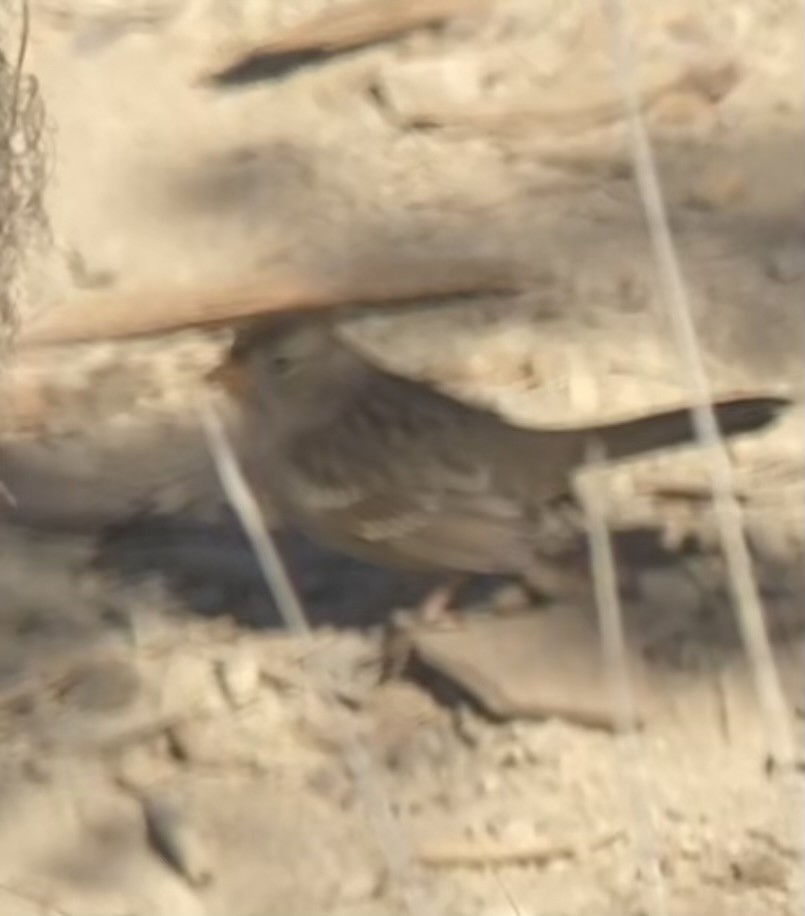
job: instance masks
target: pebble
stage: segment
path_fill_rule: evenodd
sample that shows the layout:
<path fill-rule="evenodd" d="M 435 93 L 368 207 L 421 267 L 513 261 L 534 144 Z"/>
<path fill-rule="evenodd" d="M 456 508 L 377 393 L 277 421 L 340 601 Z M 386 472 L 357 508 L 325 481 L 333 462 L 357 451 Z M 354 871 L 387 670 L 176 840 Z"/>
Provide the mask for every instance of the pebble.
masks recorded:
<path fill-rule="evenodd" d="M 223 695 L 232 707 L 236 709 L 248 705 L 256 700 L 261 690 L 261 669 L 258 661 L 253 654 L 244 651 L 223 659 L 217 665 L 217 674 Z"/>
<path fill-rule="evenodd" d="M 194 887 L 207 885 L 212 879 L 212 869 L 208 849 L 201 839 L 197 831 L 193 829 L 178 805 L 160 796 L 147 796 L 140 799 L 149 842 L 162 858 Z"/>
<path fill-rule="evenodd" d="M 398 62 L 380 76 L 380 87 L 383 98 L 395 113 L 405 118 L 427 117 L 440 112 L 471 104 L 480 97 L 482 76 L 477 60 L 470 57 L 453 56 L 449 58 L 438 57 L 407 61 L 402 65 Z"/>
<path fill-rule="evenodd" d="M 175 724 L 168 730 L 170 747 L 175 758 L 183 762 L 201 765 L 217 764 L 228 761 L 230 756 L 227 748 L 222 749 L 220 737 L 214 724 L 205 719 L 196 720 L 190 719 Z"/>

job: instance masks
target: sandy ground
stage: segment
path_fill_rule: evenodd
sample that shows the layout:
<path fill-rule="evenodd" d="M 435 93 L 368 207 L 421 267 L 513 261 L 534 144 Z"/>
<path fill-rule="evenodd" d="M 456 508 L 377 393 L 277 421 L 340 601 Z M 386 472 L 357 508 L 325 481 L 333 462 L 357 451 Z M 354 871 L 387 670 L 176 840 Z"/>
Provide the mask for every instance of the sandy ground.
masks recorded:
<path fill-rule="evenodd" d="M 286 635 L 207 468 L 189 488 L 164 496 L 159 468 L 202 449 L 189 406 L 226 336 L 193 333 L 171 341 L 91 346 L 7 360 L 3 447 L 46 456 L 45 475 L 30 478 L 41 506 L 80 506 L 98 510 L 91 531 L 2 529 L 0 697 L 3 736 L 0 913 L 116 916 L 173 913 L 226 916 L 419 913 L 539 916 L 796 913 L 802 909 L 801 786 L 765 773 L 765 735 L 735 627 L 705 503 L 658 496 L 658 488 L 704 493 L 706 478 L 695 455 L 656 459 L 608 474 L 612 517 L 622 527 L 656 523 L 668 537 L 696 536 L 695 550 L 670 552 L 658 568 L 635 558 L 642 590 L 628 610 L 645 729 L 634 743 L 558 714 L 491 716 L 432 670 L 445 641 L 422 636 L 419 661 L 402 680 L 379 684 L 382 624 L 393 610 L 411 605 L 426 584 L 343 561 L 288 535 L 281 541 L 316 629 L 311 640 Z M 90 292 L 107 295 L 235 282 L 280 264 L 324 273 L 346 271 L 388 252 L 511 257 L 528 283 L 521 296 L 360 320 L 347 331 L 380 359 L 525 421 L 576 422 L 679 401 L 686 389 L 670 339 L 620 121 L 554 117 L 556 110 L 588 112 L 613 93 L 611 40 L 597 4 L 521 2 L 266 80 L 222 88 L 199 85 L 197 77 L 231 43 L 299 21 L 327 3 L 269 0 L 240 4 L 162 0 L 142 5 L 32 0 L 28 68 L 38 76 L 47 113 L 48 209 L 53 243 L 32 251 L 18 302 L 21 320 Z M 647 110 L 709 370 L 718 390 L 802 391 L 801 12 L 793 1 L 646 4 L 637 12 L 641 72 L 647 85 L 673 83 Z M 797 409 L 773 430 L 733 449 L 759 576 L 798 741 L 802 712 L 802 429 Z M 466 640 L 454 651 L 512 692 L 590 697 L 602 687 L 587 677 L 597 644 L 591 609 L 532 609 L 533 657 L 515 660 L 505 636 L 523 617 L 488 618 L 506 597 L 471 595 Z M 163 511 L 159 520 L 131 518 L 132 495 L 144 488 Z M 704 64 L 722 76 L 701 89 L 672 79 Z M 398 822 L 390 840 L 378 792 Z M 478 119 L 477 112 L 511 112 L 507 118 Z"/>

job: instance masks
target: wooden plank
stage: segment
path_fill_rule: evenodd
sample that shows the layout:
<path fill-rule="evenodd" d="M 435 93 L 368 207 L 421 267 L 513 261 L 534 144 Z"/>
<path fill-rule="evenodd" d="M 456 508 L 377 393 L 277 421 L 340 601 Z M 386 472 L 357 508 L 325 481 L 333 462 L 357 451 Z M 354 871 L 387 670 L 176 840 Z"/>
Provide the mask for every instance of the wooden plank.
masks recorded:
<path fill-rule="evenodd" d="M 468 296 L 510 294 L 519 290 L 516 265 L 497 260 L 416 258 L 393 260 L 380 259 L 357 265 L 354 270 L 333 270 L 319 274 L 291 274 L 287 269 L 265 274 L 243 283 L 212 289 L 156 289 L 116 295 L 92 293 L 51 310 L 22 330 L 15 345 L 24 348 L 165 334 L 178 331 L 235 324 L 272 313 L 367 306 L 397 305 Z"/>

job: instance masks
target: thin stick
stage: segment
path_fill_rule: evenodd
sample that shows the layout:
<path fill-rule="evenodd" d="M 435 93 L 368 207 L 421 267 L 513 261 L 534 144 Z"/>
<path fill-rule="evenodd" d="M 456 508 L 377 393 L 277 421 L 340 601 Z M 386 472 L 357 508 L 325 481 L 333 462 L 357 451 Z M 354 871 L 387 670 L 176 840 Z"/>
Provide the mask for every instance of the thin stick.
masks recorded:
<path fill-rule="evenodd" d="M 357 2 L 327 8 L 269 37 L 255 40 L 227 55 L 205 71 L 200 78 L 204 81 L 219 81 L 260 59 L 297 55 L 312 52 L 331 54 L 366 46 L 457 17 L 487 12 L 495 6 L 495 0 L 400 0 L 393 2 L 386 0 L 357 0 Z"/>
<path fill-rule="evenodd" d="M 712 393 L 689 304 L 689 297 L 671 232 L 651 144 L 641 113 L 633 51 L 634 41 L 624 5 L 618 0 L 602 0 L 613 31 L 615 65 L 623 96 L 636 178 L 648 225 L 650 238 L 665 294 L 665 303 L 682 366 L 690 383 L 693 398 L 692 415 L 697 436 L 704 448 L 717 525 L 722 543 L 741 634 L 752 668 L 758 701 L 763 714 L 768 754 L 773 762 L 786 768 L 793 767 L 796 753 L 789 715 L 775 662 L 743 527 L 742 513 L 735 495 L 732 469 L 712 408 Z"/>
<path fill-rule="evenodd" d="M 306 638 L 312 637 L 312 630 L 260 511 L 259 504 L 241 469 L 220 417 L 210 405 L 203 405 L 199 410 L 208 445 L 224 490 L 249 540 L 267 584 L 290 631 Z M 411 916 L 430 916 L 429 909 L 413 891 L 410 880 L 413 870 L 413 857 L 406 838 L 391 808 L 387 793 L 374 763 L 347 721 L 339 731 L 343 741 L 342 748 L 370 815 L 389 875 L 395 880 Z M 331 709 L 338 709 L 333 697 L 329 696 Z M 323 692 L 329 693 L 323 678 L 320 686 Z"/>
<path fill-rule="evenodd" d="M 417 859 L 428 867 L 445 869 L 460 868 L 487 869 L 491 866 L 513 866 L 534 865 L 543 866 L 560 859 L 581 858 L 613 844 L 623 836 L 621 830 L 612 830 L 587 842 L 562 840 L 554 842 L 542 842 L 536 841 L 523 843 L 479 842 L 469 840 L 437 839 L 421 843 L 417 850 Z M 516 903 L 512 903 L 512 908 L 516 909 Z"/>
<path fill-rule="evenodd" d="M 312 632 L 301 604 L 286 571 L 273 540 L 269 534 L 259 505 L 242 473 L 220 418 L 212 408 L 208 406 L 201 413 L 208 444 L 225 494 L 233 507 L 250 542 L 261 571 L 274 598 L 288 630 L 298 636 L 310 637 Z"/>
<path fill-rule="evenodd" d="M 597 491 L 592 480 L 578 480 L 578 492 L 586 516 L 593 580 L 605 668 L 607 675 L 623 763 L 617 770 L 621 776 L 630 775 L 629 785 L 624 785 L 624 796 L 629 800 L 634 828 L 634 845 L 647 869 L 653 904 L 648 910 L 653 916 L 664 916 L 668 911 L 668 896 L 660 862 L 656 823 L 639 731 L 639 715 L 629 675 L 628 651 L 617 584 L 616 570 L 611 540 L 606 521 L 606 509 L 603 494 Z M 598 460 L 599 456 L 590 455 L 591 462 Z"/>

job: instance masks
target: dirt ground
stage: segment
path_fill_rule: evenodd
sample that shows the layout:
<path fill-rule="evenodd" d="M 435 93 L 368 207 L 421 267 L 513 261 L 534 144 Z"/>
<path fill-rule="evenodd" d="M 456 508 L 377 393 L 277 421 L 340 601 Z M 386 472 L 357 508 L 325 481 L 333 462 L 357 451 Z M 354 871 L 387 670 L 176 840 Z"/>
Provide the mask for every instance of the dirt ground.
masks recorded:
<path fill-rule="evenodd" d="M 359 565 L 282 532 L 279 540 L 315 629 L 310 639 L 286 634 L 210 469 L 187 457 L 205 452 L 192 406 L 227 334 L 193 332 L 171 339 L 14 354 L 5 357 L 0 480 L 31 512 L 30 522 L 0 528 L 0 720 L 5 750 L 0 767 L 0 915 L 202 916 L 445 914 L 449 916 L 598 916 L 799 913 L 802 906 L 801 784 L 766 771 L 766 731 L 733 618 L 700 459 L 685 451 L 606 472 L 611 523 L 624 533 L 650 525 L 662 533 L 663 551 L 624 550 L 641 586 L 626 608 L 643 729 L 633 740 L 616 738 L 608 721 L 585 722 L 578 708 L 606 708 L 593 608 L 553 606 L 512 611 L 512 583 L 479 583 L 460 633 L 422 634 L 404 677 L 380 683 L 384 623 L 431 584 Z M 621 120 L 606 107 L 616 94 L 610 29 L 599 4 L 516 0 L 387 42 L 258 79 L 217 87 L 199 80 L 230 47 L 305 20 L 333 0 L 148 0 L 32 0 L 27 70 L 37 75 L 45 107 L 49 238 L 32 245 L 16 293 L 20 324 L 80 297 L 221 286 L 283 266 L 338 276 L 389 254 L 504 258 L 517 264 L 525 292 L 354 320 L 346 331 L 378 359 L 526 422 L 575 423 L 680 402 L 687 390 L 670 337 Z M 679 0 L 634 10 L 642 85 L 656 88 L 645 108 L 709 371 L 717 390 L 802 394 L 802 13 L 794 0 Z M 798 743 L 803 715 L 802 416 L 798 405 L 774 429 L 731 448 L 759 580 Z M 131 517 L 144 492 L 158 514 Z"/>

